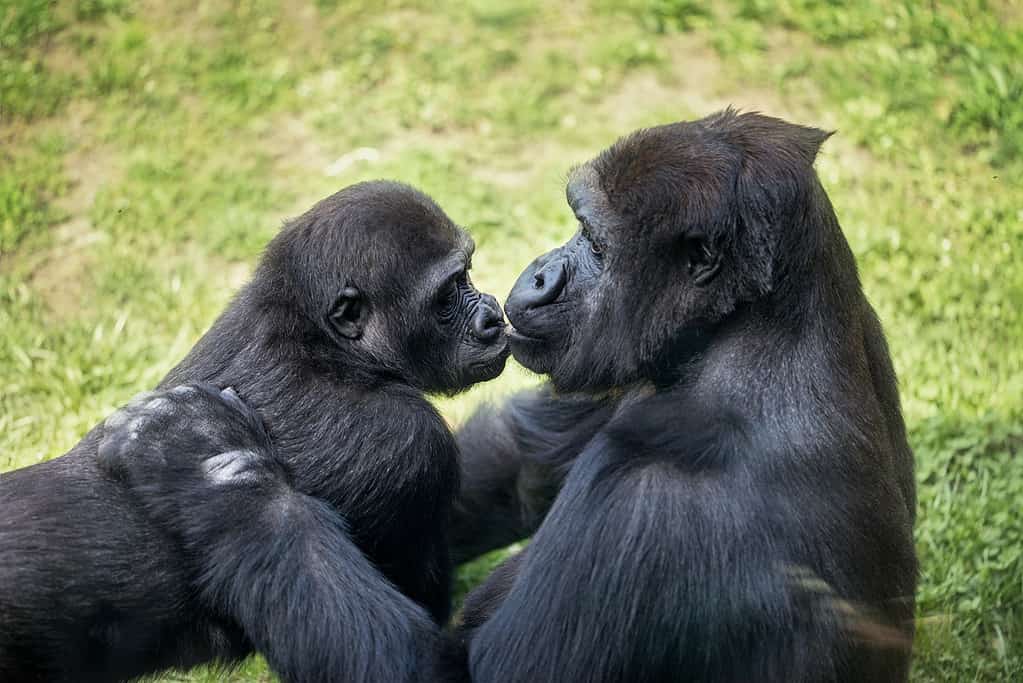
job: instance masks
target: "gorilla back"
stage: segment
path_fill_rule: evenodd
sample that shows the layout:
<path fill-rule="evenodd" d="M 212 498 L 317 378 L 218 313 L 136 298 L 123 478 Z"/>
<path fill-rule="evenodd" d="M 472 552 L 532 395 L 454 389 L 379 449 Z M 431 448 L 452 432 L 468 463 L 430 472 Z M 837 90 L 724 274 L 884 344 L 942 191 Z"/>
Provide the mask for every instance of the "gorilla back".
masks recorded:
<path fill-rule="evenodd" d="M 390 582 L 441 623 L 449 610 L 449 566 L 445 536 L 448 510 L 458 482 L 454 438 L 424 396 L 424 392 L 452 393 L 500 374 L 508 354 L 500 309 L 493 297 L 478 293 L 467 276 L 474 244 L 428 197 L 402 184 L 375 182 L 352 186 L 325 200 L 285 228 L 269 246 L 253 278 L 190 353 L 164 380 L 162 387 L 200 381 L 232 387 L 271 424 L 275 449 L 290 471 L 296 490 L 326 501 L 339 512 L 355 545 L 383 575 L 374 580 L 343 566 L 331 567 L 352 584 L 339 586 L 350 602 L 377 589 L 356 581 Z M 284 649 L 307 610 L 309 597 L 282 589 L 274 619 L 254 608 L 210 603 L 195 597 L 194 545 L 184 554 L 181 539 L 150 519 L 123 485 L 96 466 L 96 451 L 103 427 L 97 427 L 65 456 L 0 477 L 0 681 L 105 681 L 135 677 L 169 667 L 188 667 L 207 660 L 234 661 L 252 651 L 252 629 L 271 631 L 260 640 Z M 338 616 L 336 658 L 369 658 L 380 644 L 366 642 L 376 615 Z M 256 580 L 260 557 L 275 548 L 254 546 L 228 557 L 244 556 L 250 569 L 230 578 L 241 587 Z M 312 680 L 324 673 L 285 671 L 290 680 Z M 417 618 L 411 602 L 392 611 Z M 374 670 L 396 671 L 399 665 L 387 661 Z M 401 660 L 402 652 L 377 657 Z M 339 665 L 334 672 L 363 670 Z"/>
<path fill-rule="evenodd" d="M 528 547 L 467 602 L 471 672 L 477 683 L 551 680 L 660 682 L 675 681 L 904 681 L 908 674 L 917 568 L 912 533 L 915 503 L 912 455 L 907 443 L 892 366 L 879 322 L 863 294 L 852 254 L 811 164 L 826 133 L 759 115 L 727 111 L 703 120 L 644 129 L 621 140 L 570 175 L 567 196 L 580 228 L 567 244 L 540 257 L 524 271 L 506 302 L 513 353 L 523 365 L 548 375 L 555 390 L 610 397 L 613 409 L 585 442 L 570 428 L 566 439 L 578 444 L 563 487 Z M 541 394 L 532 410 L 504 413 L 501 433 L 545 432 Z M 460 443 L 466 461 L 487 457 L 479 426 Z"/>

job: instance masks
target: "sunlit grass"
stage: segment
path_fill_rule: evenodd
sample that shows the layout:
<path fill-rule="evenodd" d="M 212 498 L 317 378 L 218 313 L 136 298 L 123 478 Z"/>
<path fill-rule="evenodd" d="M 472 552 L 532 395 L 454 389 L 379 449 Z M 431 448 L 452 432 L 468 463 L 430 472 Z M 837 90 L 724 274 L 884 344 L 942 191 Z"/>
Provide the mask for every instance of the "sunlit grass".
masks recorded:
<path fill-rule="evenodd" d="M 1023 172 L 1023 13 L 1017 3 L 833 3 L 820 0 L 736 0 L 708 5 L 688 1 L 553 3 L 525 0 L 447 4 L 410 2 L 164 2 L 0 0 L 0 387 L 0 470 L 23 466 L 64 453 L 92 425 L 139 390 L 150 387 L 184 354 L 238 288 L 281 221 L 344 185 L 366 178 L 395 177 L 421 186 L 474 233 L 479 245 L 473 280 L 503 297 L 521 266 L 573 230 L 562 196 L 566 171 L 636 126 L 702 115 L 730 103 L 837 130 L 817 163 L 860 264 L 865 287 L 885 323 L 900 379 L 921 484 L 917 540 L 923 563 L 915 681 L 1009 680 L 1023 668 L 1023 545 L 1021 444 L 1023 440 Z M 456 425 L 478 404 L 538 380 L 518 368 L 496 381 L 440 405 Z M 269 680 L 257 661 L 231 673 L 234 681 Z M 461 591 L 483 576 L 490 561 L 463 570 Z M 219 671 L 167 680 L 226 680 Z"/>

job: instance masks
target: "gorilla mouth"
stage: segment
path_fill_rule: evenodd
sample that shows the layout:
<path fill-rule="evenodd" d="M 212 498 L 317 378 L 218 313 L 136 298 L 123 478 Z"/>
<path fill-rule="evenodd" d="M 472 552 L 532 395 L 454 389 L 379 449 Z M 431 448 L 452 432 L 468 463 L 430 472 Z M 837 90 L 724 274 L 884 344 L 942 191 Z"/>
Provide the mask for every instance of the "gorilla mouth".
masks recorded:
<path fill-rule="evenodd" d="M 514 344 L 517 342 L 521 343 L 522 342 L 536 344 L 545 344 L 546 340 L 542 338 L 527 334 L 514 327 L 509 325 L 507 335 L 510 343 Z"/>
<path fill-rule="evenodd" d="M 529 370 L 542 374 L 549 372 L 553 368 L 552 363 L 559 352 L 554 348 L 552 340 L 524 333 L 517 329 L 513 328 L 508 331 L 508 335 L 511 352 L 518 363 Z"/>
<path fill-rule="evenodd" d="M 494 347 L 496 351 L 494 360 L 506 360 L 511 353 L 510 339 L 505 335 L 500 343 L 495 345 Z"/>
<path fill-rule="evenodd" d="M 503 372 L 506 362 L 512 351 L 508 339 L 502 335 L 502 340 L 492 346 L 493 354 L 488 353 L 488 358 L 471 365 L 470 372 L 475 381 L 484 381 L 495 378 Z"/>
<path fill-rule="evenodd" d="M 503 329 L 501 333 L 497 338 L 483 346 L 478 346 L 475 353 L 477 360 L 471 364 L 475 366 L 489 366 L 496 360 L 502 360 L 507 358 L 511 352 L 509 335 Z"/>

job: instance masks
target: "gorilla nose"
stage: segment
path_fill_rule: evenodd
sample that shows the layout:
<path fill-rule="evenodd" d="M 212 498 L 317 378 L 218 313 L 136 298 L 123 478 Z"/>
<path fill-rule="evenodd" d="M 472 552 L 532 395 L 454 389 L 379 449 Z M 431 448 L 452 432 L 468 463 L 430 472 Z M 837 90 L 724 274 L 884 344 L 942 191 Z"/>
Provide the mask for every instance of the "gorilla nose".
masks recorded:
<path fill-rule="evenodd" d="M 472 320 L 472 330 L 475 337 L 482 342 L 492 342 L 500 335 L 505 325 L 501 309 L 496 299 L 490 295 L 483 295 Z"/>
<path fill-rule="evenodd" d="M 510 315 L 517 314 L 549 304 L 556 300 L 563 290 L 567 279 L 566 264 L 564 258 L 554 258 L 547 260 L 538 260 L 534 268 L 529 268 L 520 276 L 506 302 L 506 309 Z"/>

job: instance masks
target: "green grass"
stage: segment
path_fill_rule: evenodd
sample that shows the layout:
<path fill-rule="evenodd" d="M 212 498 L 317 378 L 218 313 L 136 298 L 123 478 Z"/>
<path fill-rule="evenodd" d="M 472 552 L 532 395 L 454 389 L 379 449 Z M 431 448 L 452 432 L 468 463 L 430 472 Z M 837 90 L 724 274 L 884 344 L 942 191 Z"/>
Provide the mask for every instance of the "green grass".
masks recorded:
<path fill-rule="evenodd" d="M 562 240 L 572 229 L 561 191 L 566 171 L 634 127 L 703 115 L 730 103 L 837 130 L 817 165 L 860 263 L 865 289 L 885 322 L 901 385 L 921 485 L 917 537 L 922 562 L 915 681 L 1004 681 L 1023 674 L 1023 318 L 1023 8 L 1016 2 L 918 3 L 736 0 L 709 5 L 684 0 L 572 3 L 534 1 L 443 3 L 374 1 L 289 3 L 262 0 L 183 2 L 0 0 L 0 387 L 0 471 L 58 456 L 115 407 L 154 383 L 182 356 L 230 298 L 281 221 L 340 187 L 365 178 L 396 177 L 421 186 L 473 232 L 480 246 L 474 278 L 481 287 L 503 294 L 530 257 Z M 516 368 L 497 381 L 441 405 L 455 424 L 477 404 L 537 380 Z M 233 681 L 270 680 L 256 659 L 233 674 Z M 460 591 L 482 578 L 491 561 L 462 570 Z M 219 672 L 194 673 L 166 680 L 224 680 Z"/>

